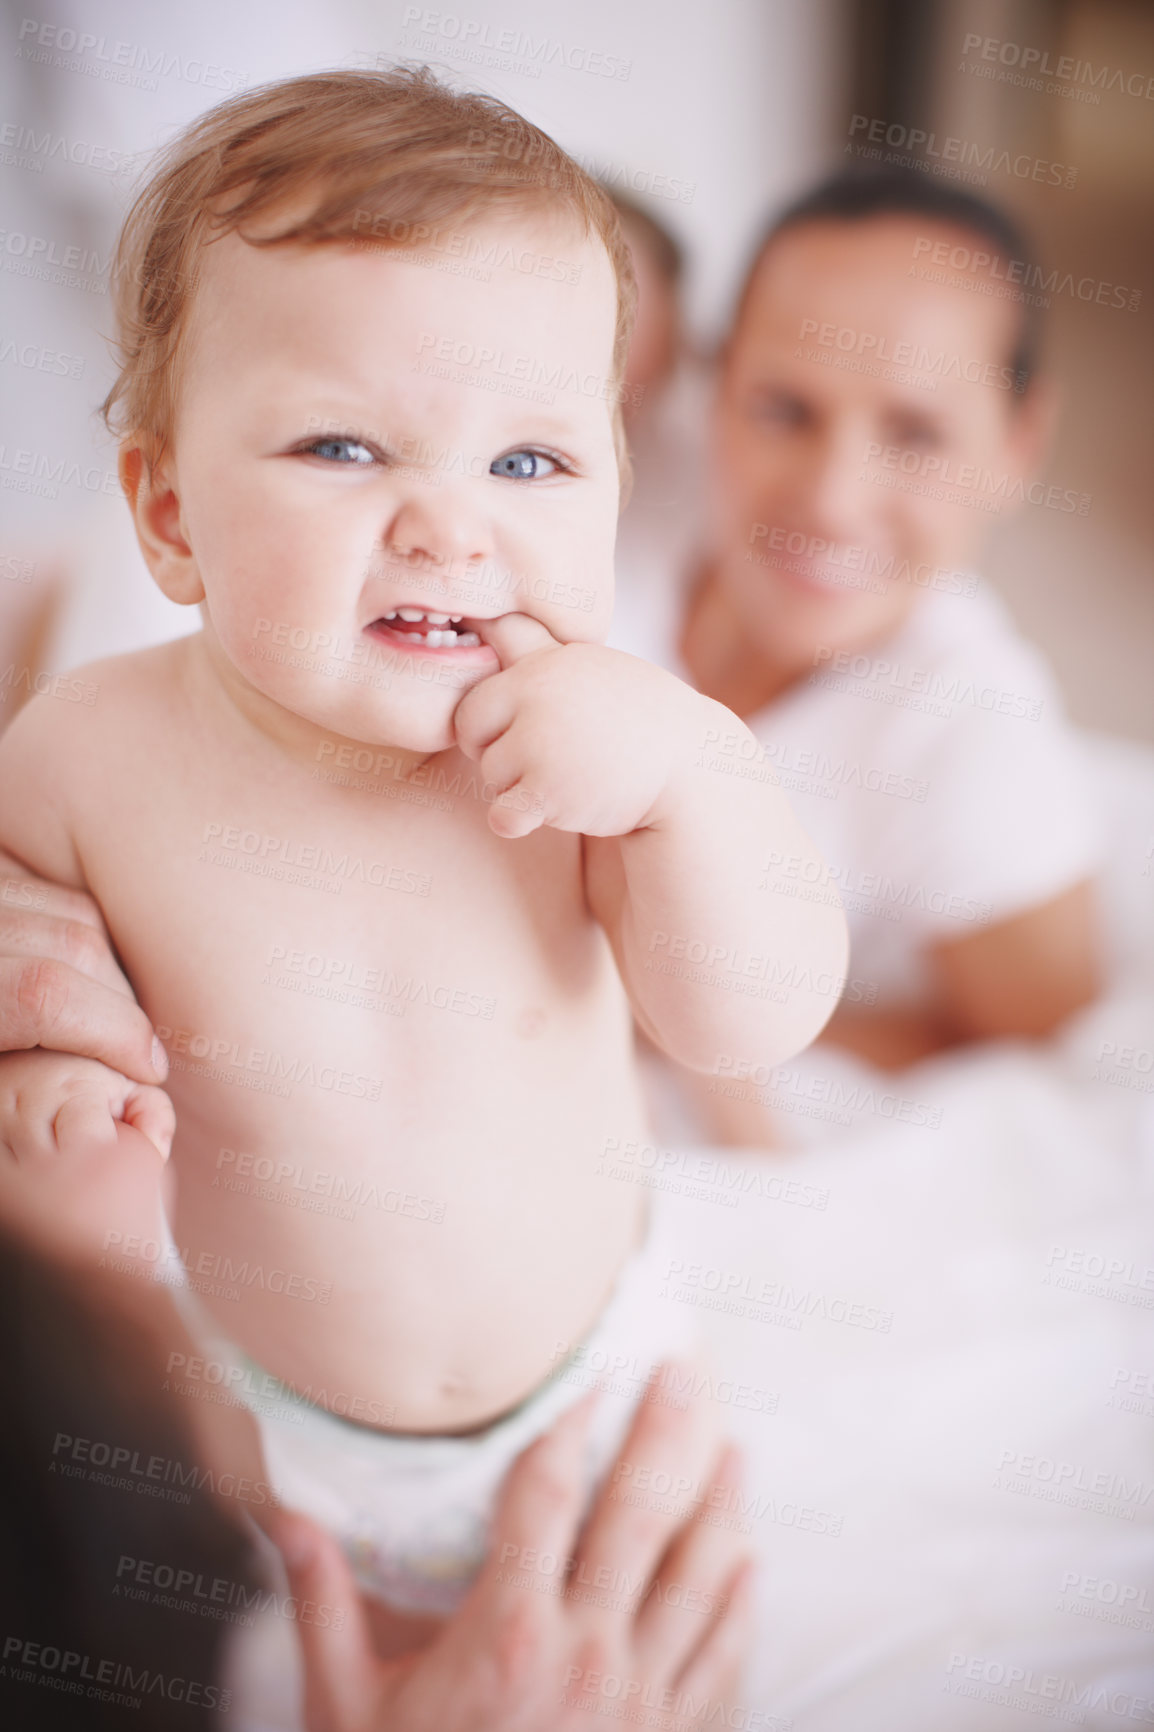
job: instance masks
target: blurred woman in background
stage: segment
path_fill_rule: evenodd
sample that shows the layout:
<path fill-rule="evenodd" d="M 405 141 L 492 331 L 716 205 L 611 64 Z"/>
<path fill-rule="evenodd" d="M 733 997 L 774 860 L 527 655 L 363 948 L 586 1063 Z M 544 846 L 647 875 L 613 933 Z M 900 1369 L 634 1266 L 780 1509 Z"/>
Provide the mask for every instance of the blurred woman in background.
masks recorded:
<path fill-rule="evenodd" d="M 831 1074 L 830 1046 L 892 1070 L 969 1040 L 1047 1036 L 1094 995 L 1099 980 L 1090 885 L 1100 843 L 1053 678 L 976 570 L 988 528 L 1005 504 L 1077 509 L 1079 500 L 1035 482 L 1053 415 L 1051 392 L 1038 373 L 1038 318 L 1028 296 L 995 292 L 1022 276 L 1028 253 L 1019 231 L 994 207 L 916 170 L 840 173 L 785 211 L 758 246 L 720 362 L 705 554 L 667 572 L 673 600 L 618 644 L 666 664 L 747 721 L 766 752 L 763 764 L 737 759 L 737 739 L 707 744 L 718 774 L 777 774 L 832 867 L 829 883 L 796 882 L 797 897 L 842 896 L 853 937 L 850 986 L 816 1050 L 774 1078 L 753 1054 L 723 1056 L 717 1077 L 696 1088 L 705 1136 L 758 1147 L 822 1119 L 820 1076 Z M 756 973 L 748 958 L 723 965 Z"/>

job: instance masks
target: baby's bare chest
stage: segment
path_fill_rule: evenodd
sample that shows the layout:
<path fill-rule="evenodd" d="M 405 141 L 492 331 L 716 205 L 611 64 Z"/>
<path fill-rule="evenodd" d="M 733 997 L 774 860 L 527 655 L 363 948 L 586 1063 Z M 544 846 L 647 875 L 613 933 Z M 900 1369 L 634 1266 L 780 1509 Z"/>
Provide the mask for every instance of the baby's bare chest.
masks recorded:
<path fill-rule="evenodd" d="M 605 1058 L 607 1041 L 621 1042 L 621 990 L 605 938 L 584 903 L 579 839 L 547 831 L 513 842 L 492 836 L 484 815 L 458 801 L 447 810 L 413 800 L 356 800 L 327 795 L 310 804 L 268 789 L 228 783 L 182 790 L 179 798 L 157 800 L 135 830 L 130 860 L 119 847 L 97 848 L 87 867 L 130 980 L 173 1057 L 252 1088 L 287 1086 L 304 1104 L 319 1093 L 358 1101 L 425 1102 L 428 1112 L 449 1114 L 462 1091 L 477 1101 L 531 1064 L 553 1070 L 546 1056 Z"/>

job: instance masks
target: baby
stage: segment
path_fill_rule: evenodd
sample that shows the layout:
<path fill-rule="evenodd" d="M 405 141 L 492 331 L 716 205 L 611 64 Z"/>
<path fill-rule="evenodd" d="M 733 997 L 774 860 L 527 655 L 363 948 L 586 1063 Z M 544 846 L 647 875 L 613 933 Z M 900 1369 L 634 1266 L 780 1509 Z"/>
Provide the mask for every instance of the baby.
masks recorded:
<path fill-rule="evenodd" d="M 782 1061 L 814 1038 L 833 1008 L 846 961 L 841 912 L 779 895 L 771 861 L 817 857 L 769 775 L 729 776 L 710 744 L 744 725 L 662 669 L 605 647 L 624 456 L 618 399 L 633 293 L 627 255 L 610 202 L 549 138 L 492 99 L 447 91 L 426 72 L 335 72 L 280 82 L 229 100 L 175 140 L 128 217 L 118 260 L 122 369 L 104 410 L 121 432 L 120 473 L 147 566 L 167 596 L 202 611 L 198 635 L 83 670 L 91 704 L 34 699 L 0 746 L 0 840 L 36 871 L 95 896 L 132 985 L 172 1055 L 174 1233 L 189 1287 L 259 1414 L 273 1483 L 341 1533 L 369 1590 L 405 1609 L 451 1611 L 480 1557 L 489 1500 L 515 1454 L 582 1392 L 565 1367 L 594 1340 L 651 1363 L 677 1344 L 637 1275 L 655 1255 L 641 1190 L 598 1174 L 607 1150 L 647 1135 L 634 1064 L 632 1022 L 680 1063 L 708 1072 L 732 1052 Z M 167 1100 L 92 1062 L 40 1050 L 0 1060 L 0 1132 L 16 1153 L 51 1150 L 78 1133 L 115 1138 L 120 1120 L 165 1141 Z"/>

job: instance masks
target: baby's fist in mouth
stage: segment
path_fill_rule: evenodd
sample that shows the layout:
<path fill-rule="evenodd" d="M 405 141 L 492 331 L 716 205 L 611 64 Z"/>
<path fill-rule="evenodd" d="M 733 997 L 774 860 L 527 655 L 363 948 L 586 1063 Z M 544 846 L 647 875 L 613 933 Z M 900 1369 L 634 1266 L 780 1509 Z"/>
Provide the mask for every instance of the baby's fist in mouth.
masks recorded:
<path fill-rule="evenodd" d="M 497 792 L 489 811 L 489 826 L 500 836 L 516 839 L 544 826 L 595 836 L 622 836 L 647 824 L 672 778 L 700 743 L 700 697 L 674 676 L 647 662 L 601 645 L 558 642 L 539 621 L 520 613 L 485 622 L 482 635 L 498 654 L 502 670 L 473 686 L 460 701 L 453 720 L 459 749 L 480 766 L 486 785 Z"/>

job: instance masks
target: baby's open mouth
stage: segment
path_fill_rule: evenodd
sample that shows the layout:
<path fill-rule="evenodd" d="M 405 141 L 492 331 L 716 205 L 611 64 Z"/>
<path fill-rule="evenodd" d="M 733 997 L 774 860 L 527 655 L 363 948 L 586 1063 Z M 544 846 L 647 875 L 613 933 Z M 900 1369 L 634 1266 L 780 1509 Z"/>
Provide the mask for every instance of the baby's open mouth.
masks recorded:
<path fill-rule="evenodd" d="M 477 647 L 482 641 L 478 633 L 465 625 L 464 616 L 425 611 L 412 607 L 402 607 L 384 614 L 372 622 L 369 629 L 387 638 L 400 639 L 412 648 L 445 649 L 465 649 Z"/>

